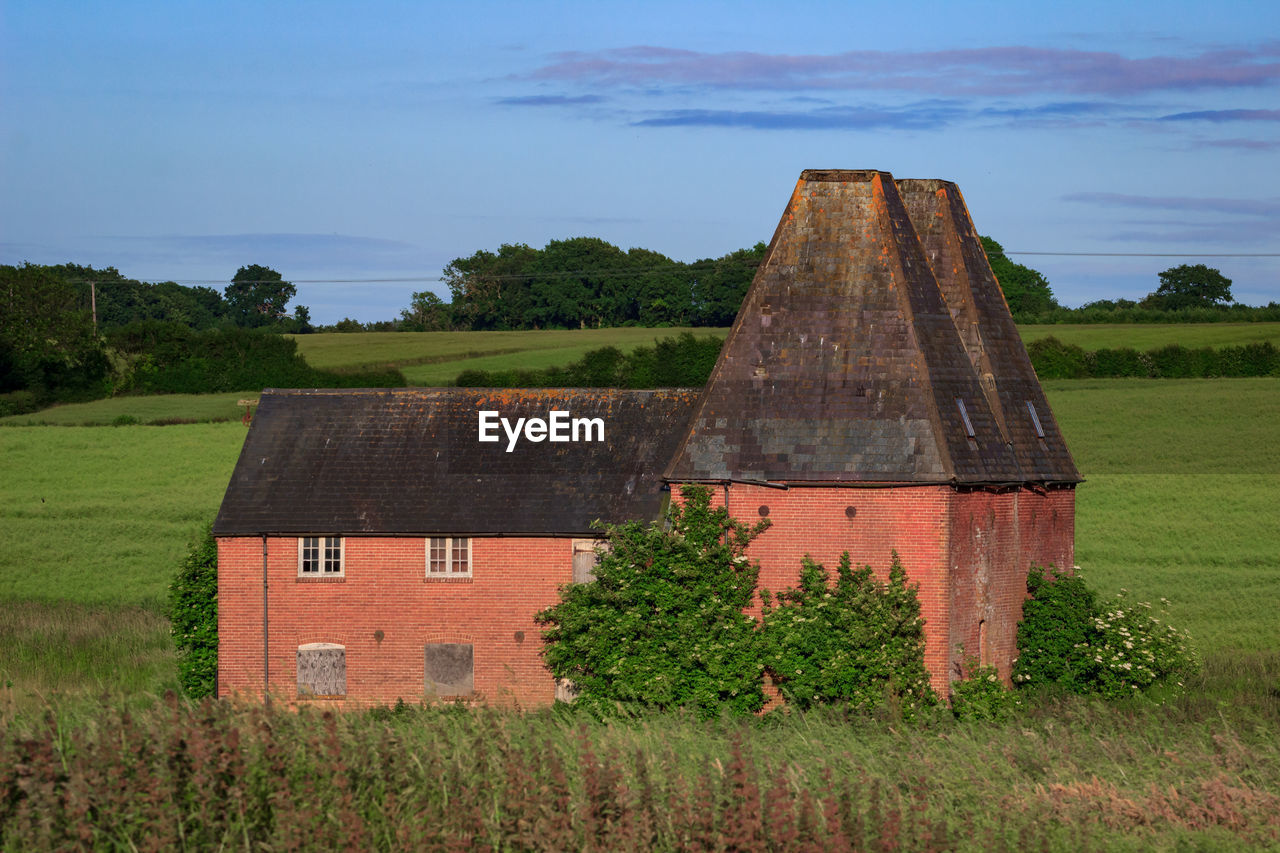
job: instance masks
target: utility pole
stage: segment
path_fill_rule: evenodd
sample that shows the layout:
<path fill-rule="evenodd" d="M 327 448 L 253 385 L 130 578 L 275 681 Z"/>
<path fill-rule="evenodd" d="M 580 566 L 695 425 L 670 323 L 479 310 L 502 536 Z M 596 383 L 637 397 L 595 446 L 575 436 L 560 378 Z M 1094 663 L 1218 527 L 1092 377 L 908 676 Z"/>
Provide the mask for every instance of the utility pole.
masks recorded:
<path fill-rule="evenodd" d="M 92 279 L 89 281 L 91 290 L 91 307 L 94 331 L 95 337 L 96 337 L 98 329 L 96 309 L 96 282 Z"/>

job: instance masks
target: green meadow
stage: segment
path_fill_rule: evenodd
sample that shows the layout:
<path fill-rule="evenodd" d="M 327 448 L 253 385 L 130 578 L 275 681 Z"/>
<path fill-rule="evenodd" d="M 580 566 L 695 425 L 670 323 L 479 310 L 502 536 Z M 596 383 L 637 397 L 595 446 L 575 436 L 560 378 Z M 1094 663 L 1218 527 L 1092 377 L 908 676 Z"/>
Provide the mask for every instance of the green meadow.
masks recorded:
<path fill-rule="evenodd" d="M 1249 323 L 1151 324 L 1056 324 L 1019 326 L 1019 331 L 1025 343 L 1052 336 L 1066 343 L 1077 345 L 1086 350 L 1127 347 L 1141 351 L 1156 349 L 1175 344 L 1188 348 L 1217 348 L 1267 342 L 1280 346 L 1280 323 L 1270 322 Z"/>

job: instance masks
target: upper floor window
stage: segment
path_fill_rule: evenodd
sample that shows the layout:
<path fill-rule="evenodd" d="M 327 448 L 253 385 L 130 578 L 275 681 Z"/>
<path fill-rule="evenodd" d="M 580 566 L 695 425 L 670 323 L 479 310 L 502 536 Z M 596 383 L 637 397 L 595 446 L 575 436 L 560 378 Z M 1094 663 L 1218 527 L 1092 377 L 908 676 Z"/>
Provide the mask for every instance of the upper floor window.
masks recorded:
<path fill-rule="evenodd" d="M 451 537 L 432 537 L 427 540 L 427 576 L 439 578 L 444 577 L 471 577 L 471 551 L 469 538 Z"/>
<path fill-rule="evenodd" d="M 343 538 L 335 536 L 299 537 L 299 556 L 298 573 L 300 577 L 339 577 L 343 575 Z"/>

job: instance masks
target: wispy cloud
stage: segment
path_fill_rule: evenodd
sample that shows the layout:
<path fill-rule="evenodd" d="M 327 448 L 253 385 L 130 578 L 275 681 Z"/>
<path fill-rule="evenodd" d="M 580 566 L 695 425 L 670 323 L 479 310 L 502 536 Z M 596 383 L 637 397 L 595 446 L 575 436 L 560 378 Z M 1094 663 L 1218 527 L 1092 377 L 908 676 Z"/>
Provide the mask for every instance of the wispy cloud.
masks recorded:
<path fill-rule="evenodd" d="M 852 51 L 835 54 L 769 54 L 741 51 L 712 53 L 653 46 L 639 46 L 590 52 L 567 52 L 527 75 L 531 79 L 560 81 L 605 88 L 630 87 L 684 87 L 762 91 L 810 91 L 835 90 L 916 92 L 942 96 L 1000 96 L 1055 93 L 1069 93 L 1113 96 L 1139 93 L 1256 87 L 1280 80 L 1280 44 L 1272 43 L 1258 47 L 1205 51 L 1198 54 L 1133 58 L 1112 52 L 1018 46 L 932 51 Z"/>
<path fill-rule="evenodd" d="M 1062 200 L 1070 202 L 1079 202 L 1111 207 L 1152 210 L 1177 211 L 1194 211 L 1243 216 L 1272 218 L 1280 215 L 1280 199 L 1241 199 L 1213 197 L 1155 196 L 1133 195 L 1099 192 L 1083 192 L 1063 195 Z"/>
<path fill-rule="evenodd" d="M 604 97 L 596 95 L 582 95 L 578 96 L 562 95 L 534 95 L 530 96 L 519 96 L 499 98 L 496 102 L 500 105 L 509 106 L 569 106 L 598 104 L 606 101 Z"/>
<path fill-rule="evenodd" d="M 1230 109 L 1228 110 L 1209 110 L 1185 112 L 1162 116 L 1158 120 L 1173 122 L 1198 121 L 1205 121 L 1214 123 L 1235 122 L 1280 121 L 1280 110 L 1260 109 Z"/>
<path fill-rule="evenodd" d="M 927 129 L 939 127 L 966 114 L 958 108 L 938 105 L 917 105 L 898 109 L 871 107 L 824 107 L 808 110 L 748 110 L 682 109 L 666 111 L 633 121 L 636 126 L 661 127 L 693 126 L 746 128 L 767 130 L 822 129 Z"/>
<path fill-rule="evenodd" d="M 1195 143 L 1195 147 L 1210 147 L 1249 151 L 1268 151 L 1280 149 L 1280 140 L 1261 140 L 1241 138 L 1234 138 L 1230 139 L 1210 140 L 1202 140 Z"/>

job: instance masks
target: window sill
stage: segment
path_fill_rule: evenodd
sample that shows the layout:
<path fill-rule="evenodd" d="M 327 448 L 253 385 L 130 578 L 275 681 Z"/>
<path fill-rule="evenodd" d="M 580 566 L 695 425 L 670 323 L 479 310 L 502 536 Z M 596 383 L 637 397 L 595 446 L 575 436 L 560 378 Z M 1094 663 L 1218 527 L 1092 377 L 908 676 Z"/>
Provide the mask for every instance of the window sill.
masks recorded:
<path fill-rule="evenodd" d="M 345 694 L 321 694 L 301 693 L 296 695 L 298 701 L 324 700 L 329 701 L 341 701 L 347 698 Z"/>
<path fill-rule="evenodd" d="M 464 576 L 428 576 L 423 579 L 423 583 L 455 583 L 468 584 L 473 581 L 472 575 Z"/>
<path fill-rule="evenodd" d="M 300 576 L 295 579 L 297 583 L 344 583 L 346 579 L 345 576 L 329 577 L 308 577 Z"/>

